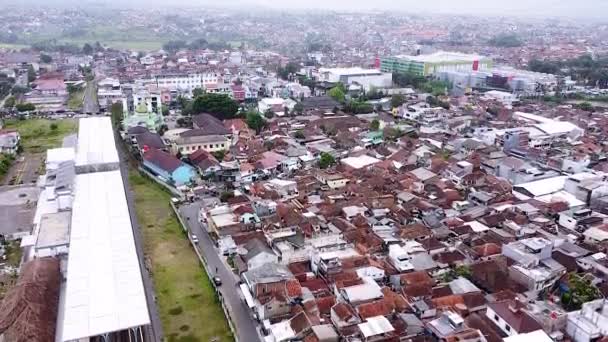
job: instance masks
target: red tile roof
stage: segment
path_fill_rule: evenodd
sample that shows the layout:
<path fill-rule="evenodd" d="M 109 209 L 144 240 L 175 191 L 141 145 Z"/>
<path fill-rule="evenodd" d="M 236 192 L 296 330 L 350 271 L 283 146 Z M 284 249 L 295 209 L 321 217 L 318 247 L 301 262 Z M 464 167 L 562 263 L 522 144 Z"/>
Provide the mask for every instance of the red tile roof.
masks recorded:
<path fill-rule="evenodd" d="M 473 248 L 478 255 L 482 257 L 485 257 L 493 255 L 500 254 L 501 252 L 501 247 L 498 245 L 494 243 L 487 243 L 482 245 L 474 247 Z"/>
<path fill-rule="evenodd" d="M 321 297 L 316 299 L 318 308 L 320 313 L 323 314 L 329 314 L 331 309 L 334 305 L 336 302 L 336 300 L 334 296 L 329 296 L 325 297 Z"/>
<path fill-rule="evenodd" d="M 286 287 L 286 291 L 288 296 L 293 298 L 296 297 L 300 297 L 302 294 L 302 288 L 298 280 L 296 279 L 292 279 L 287 281 L 285 285 Z"/>
<path fill-rule="evenodd" d="M 531 316 L 521 309 L 522 304 L 517 301 L 508 301 L 489 303 L 488 307 L 492 309 L 499 316 L 509 324 L 513 330 L 519 333 L 526 333 L 542 329 L 543 327 Z"/>
<path fill-rule="evenodd" d="M 334 311 L 338 318 L 339 318 L 343 321 L 347 321 L 356 316 L 356 314 L 353 308 L 349 305 L 345 303 L 338 303 L 332 307 L 333 312 Z"/>
<path fill-rule="evenodd" d="M 370 303 L 362 304 L 357 307 L 357 311 L 362 319 L 366 319 L 371 317 L 380 316 L 386 316 L 394 312 L 394 307 L 390 301 L 383 299 L 381 299 Z"/>

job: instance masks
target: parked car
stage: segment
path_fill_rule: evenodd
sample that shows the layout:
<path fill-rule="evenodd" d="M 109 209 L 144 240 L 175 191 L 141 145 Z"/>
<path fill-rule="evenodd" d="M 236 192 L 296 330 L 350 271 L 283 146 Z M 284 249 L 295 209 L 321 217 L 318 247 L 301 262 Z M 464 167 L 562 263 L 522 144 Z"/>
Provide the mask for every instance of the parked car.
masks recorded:
<path fill-rule="evenodd" d="M 214 278 L 213 276 L 213 281 L 216 286 L 221 286 L 222 284 L 221 278 L 219 276 L 215 276 Z"/>
<path fill-rule="evenodd" d="M 192 236 L 191 234 L 191 240 L 196 244 L 200 243 L 199 242 L 199 240 L 197 236 L 193 234 Z"/>

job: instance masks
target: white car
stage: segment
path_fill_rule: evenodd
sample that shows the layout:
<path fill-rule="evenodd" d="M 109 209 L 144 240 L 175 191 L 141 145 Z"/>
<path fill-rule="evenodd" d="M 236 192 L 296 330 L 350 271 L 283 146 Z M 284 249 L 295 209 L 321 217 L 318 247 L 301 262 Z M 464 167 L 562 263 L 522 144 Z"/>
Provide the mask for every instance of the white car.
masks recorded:
<path fill-rule="evenodd" d="M 198 244 L 199 242 L 198 238 L 197 236 L 193 234 L 192 236 L 191 234 L 191 240 L 194 242 L 192 243 Z"/>

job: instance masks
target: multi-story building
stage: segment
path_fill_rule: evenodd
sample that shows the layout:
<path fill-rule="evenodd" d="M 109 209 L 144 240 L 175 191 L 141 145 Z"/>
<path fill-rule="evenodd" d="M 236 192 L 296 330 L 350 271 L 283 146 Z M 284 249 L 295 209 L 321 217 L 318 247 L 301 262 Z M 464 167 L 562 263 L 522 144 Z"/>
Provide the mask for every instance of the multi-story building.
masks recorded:
<path fill-rule="evenodd" d="M 340 82 L 346 85 L 353 84 L 357 84 L 363 87 L 367 92 L 371 87 L 382 88 L 392 87 L 392 74 L 389 72 L 382 72 L 376 69 L 365 69 L 357 67 L 353 68 L 333 68 L 329 69 L 323 68 L 319 69 L 318 80 L 325 82 L 330 82 L 335 83 Z"/>
<path fill-rule="evenodd" d="M 525 286 L 532 291 L 540 291 L 553 285 L 557 279 L 566 273 L 566 269 L 552 258 L 553 243 L 545 238 L 535 237 L 516 241 L 502 246 L 502 254 L 515 262 L 509 269 L 509 274 L 512 279 Z"/>
<path fill-rule="evenodd" d="M 125 99 L 123 101 L 123 110 L 127 111 L 130 108 L 137 108 L 142 102 L 147 108 L 148 112 L 152 112 L 162 114 L 162 101 L 161 90 L 154 86 L 137 86 L 137 85 L 133 87 L 132 96 L 132 106 L 129 106 L 126 102 L 129 100 Z"/>
<path fill-rule="evenodd" d="M 204 73 L 164 74 L 154 76 L 155 84 L 160 88 L 168 89 L 172 91 L 184 92 L 188 93 L 197 88 L 206 89 L 210 87 L 213 89 L 220 79 L 219 75 L 213 72 L 206 72 Z"/>
<path fill-rule="evenodd" d="M 582 309 L 568 314 L 567 333 L 576 342 L 588 342 L 595 341 L 608 334 L 608 300 L 604 299 L 600 299 L 582 304 Z"/>
<path fill-rule="evenodd" d="M 427 76 L 435 74 L 439 72 L 448 71 L 463 71 L 487 69 L 491 68 L 493 63 L 491 58 L 478 55 L 466 54 L 455 52 L 445 52 L 441 51 L 432 54 L 413 56 L 403 55 L 381 58 L 381 66 L 380 68 L 382 72 L 397 72 L 410 73 L 423 76 Z"/>
<path fill-rule="evenodd" d="M 124 95 L 121 89 L 119 80 L 111 78 L 107 78 L 98 82 L 98 99 L 99 105 L 101 110 L 107 110 L 113 103 L 122 101 Z"/>

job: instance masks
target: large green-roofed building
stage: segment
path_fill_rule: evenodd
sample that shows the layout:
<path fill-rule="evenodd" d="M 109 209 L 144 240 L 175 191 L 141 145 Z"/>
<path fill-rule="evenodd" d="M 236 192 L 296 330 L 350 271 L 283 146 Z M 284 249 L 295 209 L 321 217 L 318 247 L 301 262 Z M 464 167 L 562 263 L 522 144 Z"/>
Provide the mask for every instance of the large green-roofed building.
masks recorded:
<path fill-rule="evenodd" d="M 417 75 L 428 76 L 443 71 L 460 71 L 481 70 L 491 68 L 493 63 L 491 58 L 477 55 L 454 52 L 445 52 L 442 51 L 431 54 L 414 56 L 403 55 L 399 56 L 385 57 L 381 58 L 381 72 L 398 72 L 409 73 Z"/>

